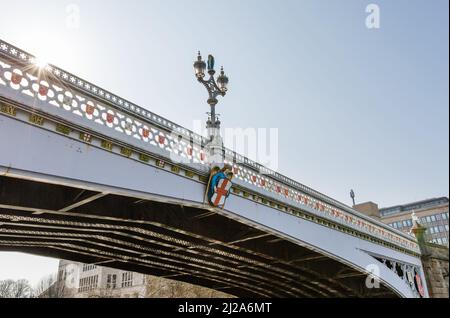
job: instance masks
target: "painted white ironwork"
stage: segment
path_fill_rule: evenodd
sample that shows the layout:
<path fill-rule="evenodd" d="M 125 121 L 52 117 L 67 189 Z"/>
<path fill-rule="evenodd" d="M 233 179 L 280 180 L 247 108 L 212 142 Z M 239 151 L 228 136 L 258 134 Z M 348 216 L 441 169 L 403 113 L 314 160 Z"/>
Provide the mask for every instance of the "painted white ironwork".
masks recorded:
<path fill-rule="evenodd" d="M 207 143 L 206 138 L 115 95 L 52 65 L 48 65 L 43 69 L 39 69 L 33 64 L 35 57 L 7 43 L 0 40 L 0 88 L 9 90 L 32 97 L 45 103 L 50 107 L 56 107 L 78 116 L 84 120 L 92 122 L 123 134 L 124 139 L 131 138 L 140 141 L 145 149 L 157 149 L 165 151 L 168 155 L 175 154 L 188 162 L 203 165 L 208 165 L 208 155 L 204 148 Z M 289 178 L 267 168 L 229 149 L 224 148 L 225 162 L 232 165 L 235 176 L 252 188 L 256 188 L 281 199 L 312 210 L 317 216 L 329 219 L 350 228 L 360 231 L 418 254 L 420 250 L 414 238 L 367 217 L 345 205 Z"/>

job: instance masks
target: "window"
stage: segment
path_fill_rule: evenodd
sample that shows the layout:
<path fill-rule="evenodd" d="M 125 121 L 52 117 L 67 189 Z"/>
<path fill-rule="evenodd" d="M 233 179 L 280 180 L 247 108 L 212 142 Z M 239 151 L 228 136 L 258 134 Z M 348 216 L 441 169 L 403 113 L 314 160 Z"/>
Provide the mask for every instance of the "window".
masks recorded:
<path fill-rule="evenodd" d="M 403 220 L 403 227 L 407 227 L 408 225 L 407 220 Z"/>
<path fill-rule="evenodd" d="M 429 215 L 428 217 L 427 215 L 426 220 L 428 223 L 431 223 L 431 219 Z"/>
<path fill-rule="evenodd" d="M 440 225 L 442 226 L 439 226 L 439 232 L 445 232 L 445 230 L 444 226 Z"/>
<path fill-rule="evenodd" d="M 106 288 L 109 289 L 114 289 L 116 288 L 117 276 L 116 274 L 108 274 L 107 277 L 107 283 Z"/>
<path fill-rule="evenodd" d="M 440 214 L 436 214 L 436 216 L 435 214 L 436 220 L 440 221 L 441 219 L 441 215 Z"/>
<path fill-rule="evenodd" d="M 408 226 L 411 227 L 412 227 L 412 221 L 413 220 L 409 219 L 407 221 Z"/>
<path fill-rule="evenodd" d="M 446 213 L 442 213 L 441 215 L 443 220 L 444 220 L 448 219 L 448 215 L 447 217 Z"/>
<path fill-rule="evenodd" d="M 438 244 L 442 244 L 442 239 L 441 238 L 437 238 L 437 242 Z"/>
<path fill-rule="evenodd" d="M 98 275 L 94 275 L 96 276 L 91 276 L 80 279 L 78 291 L 81 292 L 89 291 L 94 289 L 97 288 L 98 284 Z"/>
<path fill-rule="evenodd" d="M 448 232 L 449 230 L 449 225 L 447 224 L 444 226 L 446 231 Z"/>
<path fill-rule="evenodd" d="M 133 278 L 133 273 L 131 272 L 124 272 L 126 273 L 122 273 L 122 287 L 130 287 L 132 286 Z"/>
<path fill-rule="evenodd" d="M 82 271 L 84 272 L 92 270 L 96 268 L 96 265 L 88 264 L 83 264 L 83 266 Z"/>
<path fill-rule="evenodd" d="M 436 219 L 435 215 L 431 215 L 431 221 L 434 222 L 436 221 Z"/>
<path fill-rule="evenodd" d="M 433 234 L 434 234 L 434 228 L 429 228 L 430 233 Z"/>
<path fill-rule="evenodd" d="M 447 242 L 447 238 L 443 237 L 445 238 L 442 238 L 442 240 L 443 244 L 447 244 L 448 240 Z"/>

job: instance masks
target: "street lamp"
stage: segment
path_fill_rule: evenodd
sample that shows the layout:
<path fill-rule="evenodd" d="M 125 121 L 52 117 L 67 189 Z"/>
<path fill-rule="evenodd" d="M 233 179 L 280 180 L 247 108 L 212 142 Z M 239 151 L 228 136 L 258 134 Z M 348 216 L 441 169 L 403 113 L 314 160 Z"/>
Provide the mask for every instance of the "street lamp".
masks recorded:
<path fill-rule="evenodd" d="M 207 122 L 208 133 L 212 143 L 218 145 L 222 146 L 220 135 L 220 122 L 216 116 L 215 107 L 218 102 L 217 97 L 226 95 L 229 80 L 224 71 L 222 66 L 220 74 L 215 80 L 214 76 L 216 72 L 214 69 L 214 57 L 209 54 L 207 65 L 202 59 L 200 52 L 198 52 L 198 57 L 194 64 L 195 74 L 199 82 L 203 84 L 207 90 L 209 95 L 207 102 L 210 106 L 211 109 L 210 116 Z M 206 68 L 210 76 L 208 80 L 204 80 Z"/>

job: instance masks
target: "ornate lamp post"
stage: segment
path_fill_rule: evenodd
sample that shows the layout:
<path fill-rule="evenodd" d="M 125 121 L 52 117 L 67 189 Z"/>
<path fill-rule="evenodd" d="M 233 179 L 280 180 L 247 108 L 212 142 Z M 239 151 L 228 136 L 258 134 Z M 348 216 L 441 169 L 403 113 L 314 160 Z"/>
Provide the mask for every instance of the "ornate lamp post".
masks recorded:
<path fill-rule="evenodd" d="M 207 102 L 210 106 L 211 110 L 207 123 L 207 128 L 210 141 L 209 146 L 213 156 L 219 154 L 219 149 L 221 150 L 223 145 L 221 136 L 220 135 L 220 122 L 216 116 L 215 107 L 218 102 L 217 97 L 226 95 L 229 80 L 224 71 L 222 66 L 220 74 L 215 80 L 214 76 L 216 72 L 214 68 L 215 61 L 213 56 L 209 54 L 207 65 L 202 59 L 200 52 L 199 51 L 197 60 L 194 65 L 195 74 L 199 82 L 203 84 L 207 90 L 209 95 Z M 206 68 L 209 75 L 209 80 L 204 80 Z"/>
<path fill-rule="evenodd" d="M 350 196 L 353 202 L 353 206 L 355 206 L 355 194 L 353 190 L 354 189 L 351 189 L 350 194 Z"/>

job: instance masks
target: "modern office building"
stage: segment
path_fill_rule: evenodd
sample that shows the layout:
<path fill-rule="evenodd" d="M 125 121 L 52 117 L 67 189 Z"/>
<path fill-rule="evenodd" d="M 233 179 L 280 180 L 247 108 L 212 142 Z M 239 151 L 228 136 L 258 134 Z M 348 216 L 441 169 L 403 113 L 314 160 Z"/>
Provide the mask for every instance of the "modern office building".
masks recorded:
<path fill-rule="evenodd" d="M 412 221 L 411 214 L 414 212 L 419 219 L 420 224 L 427 228 L 426 237 L 427 241 L 437 244 L 444 245 L 448 245 L 449 241 L 449 200 L 445 197 L 436 198 L 380 209 L 380 213 L 381 221 L 395 228 L 405 232 L 409 232 L 412 226 Z"/>
<path fill-rule="evenodd" d="M 418 218 L 420 223 L 427 228 L 426 237 L 427 241 L 437 244 L 449 246 L 449 200 L 446 196 L 399 205 L 379 209 L 376 203 L 369 202 L 356 205 L 353 207 L 360 212 L 370 216 L 403 232 L 409 233 L 413 224 L 412 217 L 413 211 Z"/>

